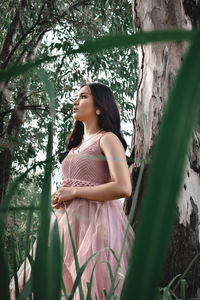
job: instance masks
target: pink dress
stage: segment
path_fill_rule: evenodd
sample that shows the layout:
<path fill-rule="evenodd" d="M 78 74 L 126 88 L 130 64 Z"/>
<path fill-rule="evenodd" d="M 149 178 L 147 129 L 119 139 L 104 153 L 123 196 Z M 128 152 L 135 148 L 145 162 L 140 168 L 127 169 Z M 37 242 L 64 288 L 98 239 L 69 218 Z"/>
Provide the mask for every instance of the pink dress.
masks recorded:
<path fill-rule="evenodd" d="M 85 262 L 90 255 L 105 247 L 112 248 L 119 257 L 125 230 L 127 224 L 127 218 L 123 210 L 119 200 L 98 201 L 83 199 L 75 199 L 68 204 L 67 210 L 75 242 L 80 266 Z M 111 181 L 107 162 L 100 147 L 100 141 L 101 135 L 98 139 L 79 153 L 75 153 L 72 148 L 63 161 L 62 166 L 63 175 L 64 179 L 63 186 L 93 186 L 103 184 Z M 99 300 L 105 299 L 103 289 L 109 291 L 110 285 L 110 278 L 106 260 L 110 263 L 114 275 L 116 261 L 110 250 L 105 250 L 91 260 L 83 274 L 82 279 L 83 290 L 85 295 L 87 294 L 87 286 L 86 282 L 90 280 L 92 269 L 96 260 L 98 260 L 94 273 L 92 288 L 93 299 L 95 299 L 95 292 Z M 68 230 L 65 212 L 57 210 L 57 215 L 59 223 L 59 230 L 64 231 L 65 243 L 65 251 L 63 271 L 63 277 L 68 294 L 76 277 L 76 273 L 72 250 Z M 133 232 L 130 226 L 123 257 L 122 258 L 117 280 L 121 279 L 115 294 L 120 295 L 124 277 L 127 269 L 128 259 L 133 239 Z M 74 299 L 79 300 L 78 288 Z"/>
<path fill-rule="evenodd" d="M 64 209 L 55 209 L 51 217 L 51 227 L 57 217 L 60 234 L 60 238 L 64 232 L 64 253 L 63 276 L 66 290 L 69 295 L 76 276 L 76 270 L 74 261 L 72 248 L 68 231 L 67 221 L 65 209 L 67 211 L 77 251 L 78 258 L 80 267 L 85 262 L 90 255 L 103 248 L 108 247 L 113 249 L 118 257 L 119 256 L 123 238 L 127 223 L 127 218 L 118 199 L 114 200 L 102 201 L 90 200 L 77 198 L 68 202 Z M 64 179 L 63 186 L 93 186 L 103 184 L 111 181 L 108 165 L 100 147 L 100 141 L 101 135 L 98 139 L 79 153 L 75 153 L 72 148 L 62 163 L 62 170 Z M 85 298 L 87 294 L 87 280 L 89 283 L 93 265 L 97 262 L 94 272 L 92 287 L 92 299 L 95 299 L 95 293 L 98 300 L 106 299 L 102 290 L 105 289 L 109 292 L 110 284 L 110 278 L 108 268 L 106 261 L 110 263 L 113 274 L 116 266 L 116 261 L 110 250 L 105 249 L 91 260 L 85 270 L 82 276 L 82 285 Z M 128 264 L 128 260 L 134 236 L 132 228 L 130 226 L 126 243 L 121 262 L 116 283 L 120 280 L 115 293 L 119 298 Z M 78 287 L 73 299 L 78 300 L 80 299 Z"/>

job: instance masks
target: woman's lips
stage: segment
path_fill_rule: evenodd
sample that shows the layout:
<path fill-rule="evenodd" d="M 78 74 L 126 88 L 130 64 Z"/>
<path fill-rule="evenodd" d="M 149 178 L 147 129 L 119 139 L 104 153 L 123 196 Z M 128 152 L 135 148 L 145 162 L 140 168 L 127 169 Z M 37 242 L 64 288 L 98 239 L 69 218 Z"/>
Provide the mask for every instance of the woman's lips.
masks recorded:
<path fill-rule="evenodd" d="M 76 112 L 78 109 L 79 108 L 75 108 L 74 107 L 73 112 Z"/>

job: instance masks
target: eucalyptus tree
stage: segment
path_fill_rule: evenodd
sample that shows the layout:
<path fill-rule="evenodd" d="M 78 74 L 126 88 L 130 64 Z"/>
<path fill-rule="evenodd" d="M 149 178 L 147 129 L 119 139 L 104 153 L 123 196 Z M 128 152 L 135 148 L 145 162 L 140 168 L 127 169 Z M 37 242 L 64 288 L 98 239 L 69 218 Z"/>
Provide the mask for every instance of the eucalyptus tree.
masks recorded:
<path fill-rule="evenodd" d="M 142 45 L 138 48 L 139 56 L 139 77 L 132 143 L 132 150 L 135 160 L 131 168 L 133 183 L 133 193 L 135 192 L 136 184 L 142 164 L 144 169 L 139 195 L 133 220 L 134 226 L 137 232 L 137 216 L 144 194 L 146 182 L 152 151 L 162 118 L 165 105 L 174 82 L 181 63 L 188 47 L 186 42 L 166 42 L 162 43 Z M 176 223 L 168 254 L 168 257 L 164 274 L 162 284 L 168 283 L 175 275 L 182 274 L 200 251 L 199 228 L 200 196 L 200 146 L 200 126 L 197 122 L 190 148 L 187 155 L 187 163 L 185 167 L 185 175 L 177 207 L 177 214 Z M 198 25 L 200 17 L 200 1 L 139 1 L 132 1 L 134 23 L 137 31 L 141 30 L 143 31 L 165 29 L 190 29 Z M 198 265 L 191 267 L 186 277 L 189 284 L 186 289 L 188 298 L 197 296 L 197 291 L 200 287 L 199 282 L 200 277 Z M 130 208 L 132 198 L 126 200 L 125 208 L 128 212 Z M 171 188 L 166 181 L 166 190 Z"/>

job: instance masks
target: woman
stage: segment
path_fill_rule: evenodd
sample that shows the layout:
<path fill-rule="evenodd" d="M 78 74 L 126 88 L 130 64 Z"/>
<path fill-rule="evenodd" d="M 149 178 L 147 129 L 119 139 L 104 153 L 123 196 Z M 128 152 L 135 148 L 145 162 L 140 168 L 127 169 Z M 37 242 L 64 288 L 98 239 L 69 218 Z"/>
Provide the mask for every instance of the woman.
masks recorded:
<path fill-rule="evenodd" d="M 70 293 L 76 277 L 76 271 L 66 216 L 67 211 L 80 266 L 93 254 L 99 250 L 105 248 L 89 262 L 81 278 L 85 299 L 88 291 L 87 284 L 90 280 L 92 271 L 95 265 L 92 287 L 92 299 L 105 300 L 103 289 L 110 291 L 110 279 L 108 267 L 109 262 L 113 275 L 116 267 L 116 260 L 110 248 L 119 256 L 127 223 L 127 219 L 117 198 L 130 197 L 132 188 L 125 153 L 126 143 L 120 132 L 120 120 L 119 111 L 112 91 L 105 85 L 98 83 L 90 83 L 82 86 L 74 103 L 73 107 L 74 129 L 67 139 L 66 144 L 68 154 L 62 162 L 62 168 L 64 180 L 60 188 L 53 194 L 54 210 L 51 217 L 51 228 L 57 218 L 61 239 L 64 233 L 63 278 L 67 294 Z M 133 239 L 133 232 L 130 226 L 117 277 L 115 294 L 119 297 L 127 268 L 128 260 Z M 24 268 L 24 263 L 18 271 L 19 290 L 23 288 Z M 27 258 L 26 261 L 26 282 L 30 276 L 31 267 Z M 12 279 L 10 287 L 12 299 L 15 299 L 14 279 Z M 73 299 L 80 300 L 78 287 Z M 33 255 L 35 256 L 36 243 L 35 241 Z"/>
<path fill-rule="evenodd" d="M 61 234 L 64 232 L 65 243 L 63 273 L 63 278 L 67 292 L 70 293 L 74 281 L 76 277 L 76 273 L 68 230 L 66 216 L 64 208 L 67 209 L 69 220 L 76 246 L 79 263 L 81 266 L 90 255 L 105 247 L 112 248 L 118 256 L 119 256 L 125 229 L 127 225 L 127 219 L 117 199 L 130 196 L 132 189 L 130 177 L 125 155 L 126 143 L 120 131 L 120 120 L 119 111 L 113 94 L 110 88 L 100 83 L 90 83 L 82 86 L 73 105 L 73 117 L 75 121 L 72 133 L 68 137 L 66 143 L 68 154 L 62 162 L 62 166 L 64 181 L 62 185 L 53 196 L 55 214 L 58 220 L 59 228 Z M 105 248 L 98 256 L 93 258 L 88 265 L 82 276 L 82 283 L 85 297 L 87 293 L 87 281 L 90 281 L 91 272 L 96 261 L 98 262 L 95 267 L 92 288 L 92 295 L 95 300 L 95 293 L 98 300 L 105 299 L 103 289 L 109 291 L 110 285 L 110 279 L 108 267 L 105 261 L 109 261 L 113 274 L 116 266 L 116 261 L 111 251 Z M 118 284 L 116 290 L 116 295 L 120 295 L 124 277 L 126 272 L 129 254 L 133 239 L 133 231 L 130 227 L 117 279 Z M 73 299 L 79 299 L 78 290 Z"/>

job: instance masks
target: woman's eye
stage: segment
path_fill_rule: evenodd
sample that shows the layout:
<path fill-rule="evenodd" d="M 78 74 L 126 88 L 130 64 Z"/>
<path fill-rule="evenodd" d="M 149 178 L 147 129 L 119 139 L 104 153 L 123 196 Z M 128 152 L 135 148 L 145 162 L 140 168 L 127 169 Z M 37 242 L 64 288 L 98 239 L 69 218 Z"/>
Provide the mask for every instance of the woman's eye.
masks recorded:
<path fill-rule="evenodd" d="M 82 95 L 81 98 L 86 98 L 86 95 Z"/>

